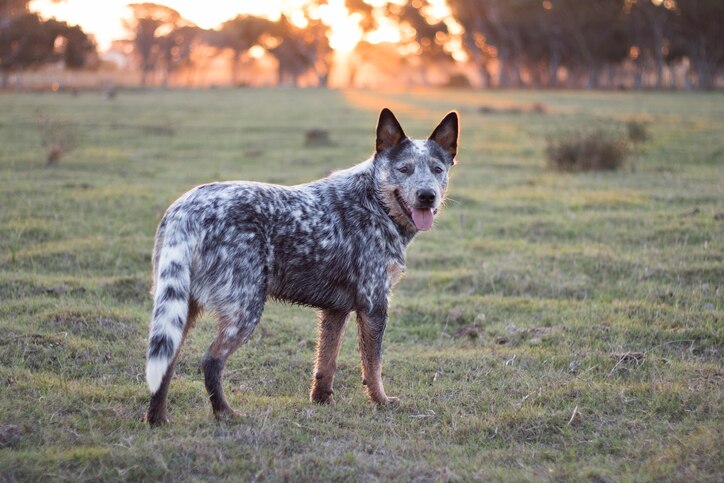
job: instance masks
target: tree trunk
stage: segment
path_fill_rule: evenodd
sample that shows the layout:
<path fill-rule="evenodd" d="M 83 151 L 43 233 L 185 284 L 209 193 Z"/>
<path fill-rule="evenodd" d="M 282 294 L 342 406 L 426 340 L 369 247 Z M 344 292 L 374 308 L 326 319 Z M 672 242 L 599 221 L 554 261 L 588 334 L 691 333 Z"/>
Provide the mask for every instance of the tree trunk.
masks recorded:
<path fill-rule="evenodd" d="M 359 71 L 358 63 L 354 61 L 350 67 L 348 82 L 348 87 L 355 88 L 356 84 L 357 75 Z"/>
<path fill-rule="evenodd" d="M 502 88 L 509 87 L 508 72 L 508 59 L 507 53 L 502 47 L 499 51 L 498 62 L 499 60 L 499 67 L 497 83 L 497 87 Z"/>
<path fill-rule="evenodd" d="M 170 69 L 166 68 L 163 69 L 162 80 L 162 88 L 164 89 L 168 89 L 169 85 L 170 73 Z"/>
<path fill-rule="evenodd" d="M 482 62 L 479 65 L 480 72 L 485 89 L 486 88 L 491 88 L 493 80 L 492 81 L 492 76 L 490 72 L 486 63 Z"/>
<path fill-rule="evenodd" d="M 634 89 L 638 90 L 642 89 L 643 85 L 644 66 L 642 56 L 639 56 L 635 63 Z"/>
<path fill-rule="evenodd" d="M 696 64 L 696 68 L 698 80 L 698 90 L 711 90 L 713 87 L 713 78 L 710 67 L 707 61 L 701 58 Z"/>
<path fill-rule="evenodd" d="M 238 82 L 238 74 L 241 52 L 238 50 L 234 49 L 232 55 L 231 63 L 230 68 L 230 78 L 232 87 L 236 87 Z"/>
<path fill-rule="evenodd" d="M 664 82 L 664 62 L 663 47 L 664 27 L 662 22 L 658 22 L 654 24 L 654 57 L 656 69 L 656 89 L 662 89 Z"/>
<path fill-rule="evenodd" d="M 599 85 L 599 67 L 596 65 L 589 65 L 589 71 L 588 80 L 586 86 L 587 89 L 598 89 Z"/>
<path fill-rule="evenodd" d="M 326 89 L 328 87 L 329 81 L 329 75 L 328 73 L 324 73 L 322 74 L 318 74 L 318 87 Z"/>
<path fill-rule="evenodd" d="M 713 88 L 712 75 L 713 71 L 712 66 L 707 57 L 706 41 L 703 35 L 700 35 L 698 39 L 696 39 L 695 53 L 692 57 L 692 61 L 696 70 L 698 81 L 698 90 L 709 90 Z"/>
<path fill-rule="evenodd" d="M 548 88 L 554 88 L 558 87 L 558 70 L 560 63 L 560 51 L 556 48 L 551 49 L 551 56 L 549 60 L 548 69 L 548 80 L 547 84 Z"/>
<path fill-rule="evenodd" d="M 616 77 L 615 66 L 610 64 L 606 66 L 606 73 L 608 88 L 612 90 L 616 90 Z"/>

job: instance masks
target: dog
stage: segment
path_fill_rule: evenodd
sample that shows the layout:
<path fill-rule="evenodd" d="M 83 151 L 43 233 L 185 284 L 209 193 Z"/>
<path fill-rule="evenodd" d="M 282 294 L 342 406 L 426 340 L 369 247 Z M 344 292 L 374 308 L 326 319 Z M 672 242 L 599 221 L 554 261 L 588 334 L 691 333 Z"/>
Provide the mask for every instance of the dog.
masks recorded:
<path fill-rule="evenodd" d="M 429 230 L 445 198 L 449 171 L 456 162 L 459 128 L 458 113 L 449 112 L 425 141 L 408 139 L 391 110 L 383 109 L 377 121 L 375 154 L 365 162 L 317 181 L 289 187 L 253 182 L 219 182 L 201 185 L 183 195 L 167 209 L 158 227 L 152 256 L 154 305 L 147 354 L 146 379 L 152 395 L 145 420 L 152 425 L 167 422 L 166 399 L 180 347 L 202 308 L 212 311 L 218 322 L 218 331 L 201 364 L 214 416 L 219 420 L 237 416 L 224 397 L 221 378 L 227 358 L 250 337 L 260 319 L 266 299 L 272 298 L 319 309 L 319 333 L 310 399 L 318 403 L 332 403 L 334 372 L 346 321 L 351 310 L 356 312 L 363 382 L 370 400 L 381 405 L 399 400 L 386 394 L 383 386 L 381 361 L 382 339 L 388 319 L 388 300 L 391 290 L 405 270 L 405 249 L 419 231 Z"/>

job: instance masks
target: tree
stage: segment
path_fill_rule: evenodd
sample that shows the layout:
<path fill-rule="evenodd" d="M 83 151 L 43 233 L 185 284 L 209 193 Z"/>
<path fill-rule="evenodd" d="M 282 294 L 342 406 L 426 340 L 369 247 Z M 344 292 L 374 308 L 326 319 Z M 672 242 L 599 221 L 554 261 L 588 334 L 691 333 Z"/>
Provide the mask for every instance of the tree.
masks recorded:
<path fill-rule="evenodd" d="M 158 43 L 160 48 L 164 71 L 162 83 L 164 87 L 167 87 L 171 73 L 182 67 L 189 67 L 191 64 L 191 56 L 194 43 L 201 34 L 203 30 L 193 25 L 186 25 L 178 28 L 159 38 Z"/>
<path fill-rule="evenodd" d="M 25 11 L 17 5 L 24 2 L 15 2 L 12 12 L 22 12 L 11 17 L 0 18 L 0 70 L 2 74 L 2 87 L 7 88 L 10 73 L 51 62 L 63 61 L 67 68 L 79 68 L 85 65 L 88 54 L 95 50 L 95 46 L 85 33 L 78 26 L 70 26 L 66 23 L 51 19 L 44 22 L 36 13 L 21 13 Z M 12 11 L 6 3 L 2 12 Z M 56 41 L 62 39 L 61 43 Z"/>
<path fill-rule="evenodd" d="M 369 32 L 377 28 L 378 24 L 375 15 L 375 8 L 364 0 L 345 0 L 345 6 L 351 14 L 359 14 L 362 18 L 360 24 L 360 26 L 364 32 Z"/>
<path fill-rule="evenodd" d="M 491 74 L 493 66 L 497 67 L 497 80 L 494 84 L 500 87 L 519 86 L 522 82 L 522 73 L 528 72 L 531 84 L 543 84 L 543 70 L 548 69 L 548 85 L 555 85 L 559 66 L 564 65 L 570 70 L 586 73 L 588 87 L 597 87 L 601 69 L 621 62 L 627 56 L 630 43 L 628 31 L 623 21 L 624 15 L 624 0 L 598 0 L 594 1 L 560 0 L 448 0 L 453 16 L 464 27 L 463 44 L 471 58 L 478 66 L 487 85 L 493 84 Z"/>
<path fill-rule="evenodd" d="M 314 73 L 317 78 L 317 87 L 327 87 L 329 78 L 333 63 L 334 53 L 329 42 L 329 36 L 330 28 L 319 19 L 310 18 L 307 11 L 307 26 L 301 30 L 301 35 L 300 40 L 308 58 L 311 62 L 311 66 Z"/>
<path fill-rule="evenodd" d="M 499 73 L 497 85 L 501 85 L 502 78 L 503 64 L 507 59 L 505 48 L 502 37 L 503 27 L 500 21 L 499 10 L 504 3 L 495 0 L 448 0 L 454 18 L 464 28 L 463 39 L 463 46 L 474 63 L 479 69 L 484 85 L 489 87 L 493 85 L 491 68 L 494 61 L 499 63 Z"/>
<path fill-rule="evenodd" d="M 714 89 L 717 74 L 724 64 L 724 5 L 721 0 L 676 0 L 676 14 L 674 18 L 676 33 L 696 71 L 699 89 Z"/>
<path fill-rule="evenodd" d="M 238 84 L 238 73 L 240 62 L 242 55 L 255 45 L 259 44 L 265 35 L 273 35 L 276 30 L 275 23 L 267 19 L 251 15 L 238 15 L 238 16 L 223 23 L 218 35 L 214 36 L 211 42 L 216 48 L 229 49 L 232 51 L 231 73 L 230 72 L 232 85 Z"/>
<path fill-rule="evenodd" d="M 393 78 L 399 80 L 399 76 L 400 70 L 407 66 L 407 59 L 402 56 L 397 45 L 387 42 L 373 44 L 363 40 L 358 43 L 352 52 L 352 60 L 350 69 L 348 82 L 350 86 L 358 86 L 360 83 L 360 73 L 364 71 L 367 66 L 374 68 L 375 72 L 375 78 L 381 77 Z"/>
<path fill-rule="evenodd" d="M 317 47 L 314 33 L 306 37 L 303 30 L 295 26 L 282 15 L 275 27 L 275 39 L 266 42 L 266 49 L 278 60 L 278 84 L 298 85 L 300 77 L 307 72 L 314 69 L 317 62 Z"/>
<path fill-rule="evenodd" d="M 30 2 L 30 0 L 0 0 L 0 20 L 9 19 L 20 15 L 28 12 L 28 5 Z"/>
<path fill-rule="evenodd" d="M 651 0 L 627 0 L 626 5 L 628 12 L 628 25 L 631 31 L 633 47 L 637 48 L 637 55 L 635 59 L 637 67 L 635 87 L 639 88 L 643 86 L 643 75 L 646 69 L 646 63 L 650 61 L 654 63 L 656 76 L 656 88 L 663 88 L 663 76 L 667 46 L 669 40 L 673 17 L 673 2 L 659 2 L 655 3 Z"/>
<path fill-rule="evenodd" d="M 624 15 L 624 3 L 620 0 L 598 0 L 594 2 L 580 2 L 576 0 L 566 0 L 560 2 L 562 7 L 560 12 L 567 24 L 566 30 L 573 40 L 573 62 L 585 70 L 588 78 L 586 88 L 599 88 L 599 77 L 601 69 L 621 62 L 628 57 L 630 45 L 630 33 L 623 21 Z"/>
<path fill-rule="evenodd" d="M 179 27 L 182 19 L 179 13 L 175 10 L 166 6 L 152 3 L 138 3 L 129 5 L 132 11 L 132 19 L 124 21 L 124 26 L 134 34 L 133 42 L 135 52 L 139 60 L 141 72 L 140 84 L 145 87 L 147 75 L 156 68 L 158 61 L 162 57 L 160 48 L 159 37 L 171 32 Z"/>
<path fill-rule="evenodd" d="M 421 67 L 423 83 L 427 83 L 427 71 L 429 66 L 436 63 L 452 61 L 451 54 L 445 50 L 444 45 L 449 36 L 448 28 L 444 22 L 431 22 L 423 15 L 423 10 L 429 7 L 429 3 L 425 0 L 419 1 L 402 5 L 388 3 L 386 7 L 387 17 L 394 19 L 401 28 L 402 37 L 400 43 L 402 48 L 410 53 L 421 62 Z"/>

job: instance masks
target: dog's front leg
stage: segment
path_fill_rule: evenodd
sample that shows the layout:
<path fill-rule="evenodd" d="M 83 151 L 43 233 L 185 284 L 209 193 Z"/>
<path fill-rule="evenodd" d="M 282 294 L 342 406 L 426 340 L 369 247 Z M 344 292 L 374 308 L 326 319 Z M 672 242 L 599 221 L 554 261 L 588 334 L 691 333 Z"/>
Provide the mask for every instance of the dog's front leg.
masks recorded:
<path fill-rule="evenodd" d="M 359 343 L 361 355 L 363 383 L 371 400 L 376 403 L 383 404 L 397 402 L 399 398 L 387 396 L 383 387 L 381 358 L 382 340 L 387 320 L 386 308 L 382 310 L 378 310 L 368 313 L 358 311 L 357 316 L 359 339 Z"/>
<path fill-rule="evenodd" d="M 336 363 L 343 336 L 345 323 L 348 315 L 348 311 L 337 311 L 325 310 L 320 313 L 316 358 L 310 399 L 314 402 L 325 404 L 333 404 L 333 380 L 337 365 Z"/>

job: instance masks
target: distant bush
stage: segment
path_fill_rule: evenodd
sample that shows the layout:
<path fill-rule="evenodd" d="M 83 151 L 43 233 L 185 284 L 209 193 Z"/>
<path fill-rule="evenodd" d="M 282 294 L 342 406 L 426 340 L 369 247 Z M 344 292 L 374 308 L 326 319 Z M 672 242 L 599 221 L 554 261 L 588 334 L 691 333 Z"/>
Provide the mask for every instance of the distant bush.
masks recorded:
<path fill-rule="evenodd" d="M 545 104 L 537 102 L 528 106 L 514 106 L 498 107 L 490 105 L 482 105 L 478 107 L 478 113 L 482 115 L 502 114 L 507 115 L 536 114 L 548 114 L 548 109 Z"/>
<path fill-rule="evenodd" d="M 449 78 L 447 82 L 443 87 L 450 88 L 463 88 L 468 89 L 472 87 L 469 78 L 465 74 L 459 73 L 457 74 L 452 74 Z"/>
<path fill-rule="evenodd" d="M 629 141 L 630 141 L 636 145 L 644 143 L 650 139 L 650 135 L 648 130 L 648 126 L 645 122 L 636 120 L 629 120 L 626 124 L 626 128 Z"/>
<path fill-rule="evenodd" d="M 558 170 L 566 171 L 616 170 L 623 166 L 628 153 L 628 146 L 625 138 L 620 134 L 604 128 L 597 128 L 593 130 L 562 134 L 548 139 L 546 153 L 549 165 Z"/>
<path fill-rule="evenodd" d="M 326 129 L 314 128 L 312 129 L 308 129 L 305 133 L 305 146 L 330 146 L 334 145 L 330 137 L 330 132 Z"/>
<path fill-rule="evenodd" d="M 39 133 L 42 146 L 47 150 L 46 164 L 50 166 L 58 163 L 62 156 L 75 149 L 77 142 L 77 130 L 74 124 L 62 119 L 54 119 L 44 114 L 40 114 L 37 123 L 37 128 Z"/>
<path fill-rule="evenodd" d="M 545 104 L 538 102 L 533 104 L 532 103 L 530 110 L 532 113 L 541 114 L 547 114 L 548 110 Z"/>

